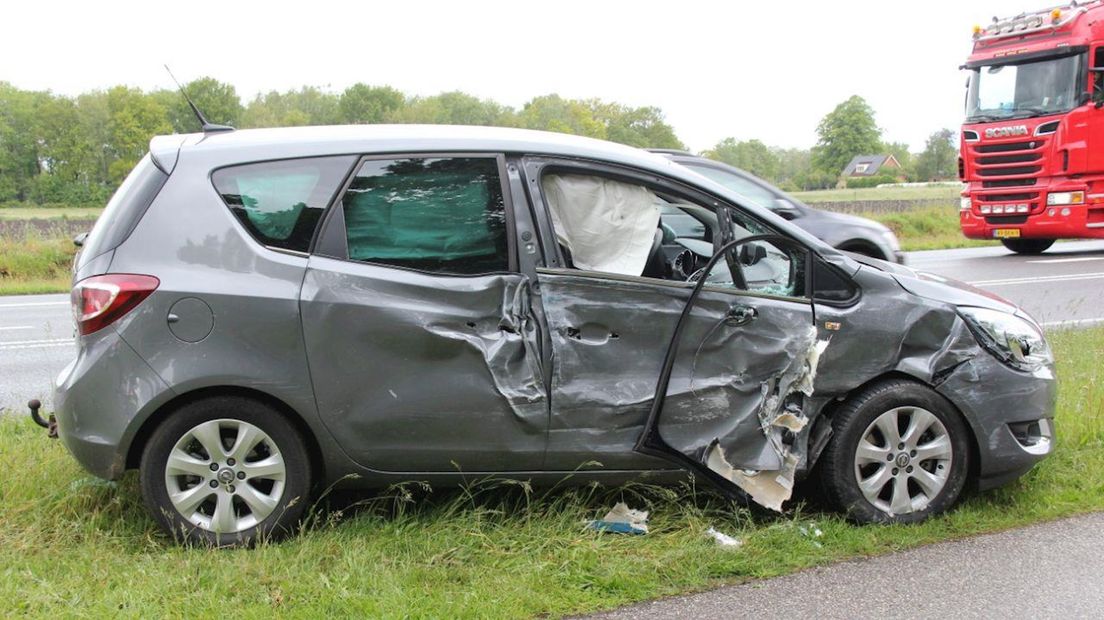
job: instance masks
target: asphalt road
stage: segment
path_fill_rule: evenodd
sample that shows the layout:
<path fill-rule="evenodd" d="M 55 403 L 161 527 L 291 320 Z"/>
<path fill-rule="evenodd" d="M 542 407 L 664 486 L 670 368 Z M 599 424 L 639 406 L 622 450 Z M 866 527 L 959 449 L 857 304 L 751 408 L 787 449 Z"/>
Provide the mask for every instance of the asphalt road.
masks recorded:
<path fill-rule="evenodd" d="M 880 620 L 924 618 L 1100 618 L 1104 607 L 1104 576 L 1100 559 L 1104 554 L 1104 512 L 961 541 L 946 542 L 866 560 L 840 563 L 779 578 L 639 604 L 594 617 L 612 620 L 635 618 L 664 619 L 687 618 L 876 618 Z"/>
<path fill-rule="evenodd" d="M 1014 255 L 1000 247 L 910 253 L 907 260 L 910 266 L 974 284 L 1003 296 L 1020 305 L 1050 329 L 1062 324 L 1086 325 L 1104 322 L 1104 241 L 1059 243 L 1043 255 L 1028 257 Z M 0 409 L 23 411 L 29 398 L 40 398 L 49 408 L 52 381 L 74 355 L 72 319 L 66 294 L 0 297 Z"/>

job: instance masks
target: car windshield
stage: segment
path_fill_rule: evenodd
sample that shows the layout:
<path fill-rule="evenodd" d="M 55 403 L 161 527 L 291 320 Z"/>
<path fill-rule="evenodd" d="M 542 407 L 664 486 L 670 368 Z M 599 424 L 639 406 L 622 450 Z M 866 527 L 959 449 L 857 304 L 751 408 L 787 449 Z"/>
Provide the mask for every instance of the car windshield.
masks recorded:
<path fill-rule="evenodd" d="M 1081 56 L 1074 55 L 1026 63 L 978 67 L 970 78 L 967 102 L 967 121 L 985 121 L 1027 117 L 1064 112 L 1075 107 L 1079 91 L 1079 79 Z"/>

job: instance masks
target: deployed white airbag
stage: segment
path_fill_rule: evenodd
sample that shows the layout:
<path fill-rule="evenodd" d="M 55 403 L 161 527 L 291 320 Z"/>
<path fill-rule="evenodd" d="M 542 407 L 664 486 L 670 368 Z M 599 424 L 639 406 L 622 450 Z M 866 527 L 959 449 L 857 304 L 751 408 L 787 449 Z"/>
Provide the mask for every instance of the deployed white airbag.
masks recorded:
<path fill-rule="evenodd" d="M 661 199 L 643 186 L 593 176 L 564 174 L 543 176 L 542 184 L 558 242 L 569 250 L 575 268 L 581 269 L 637 276 L 642 274 L 651 250 L 659 221 Z"/>

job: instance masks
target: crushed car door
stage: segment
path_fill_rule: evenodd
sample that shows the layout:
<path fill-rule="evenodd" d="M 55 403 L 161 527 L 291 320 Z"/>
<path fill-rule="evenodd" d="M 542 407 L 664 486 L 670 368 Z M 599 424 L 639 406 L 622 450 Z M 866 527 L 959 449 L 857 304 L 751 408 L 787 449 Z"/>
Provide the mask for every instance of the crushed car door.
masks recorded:
<path fill-rule="evenodd" d="M 555 234 L 552 242 L 561 247 L 537 273 L 541 302 L 551 342 L 549 449 L 546 470 L 665 468 L 664 459 L 702 472 L 722 461 L 734 469 L 763 472 L 764 478 L 786 478 L 790 460 L 779 424 L 797 428 L 790 391 L 803 386 L 801 369 L 814 336 L 812 306 L 805 293 L 805 249 L 782 252 L 749 229 L 740 229 L 748 248 L 730 247 L 732 261 L 715 261 L 708 272 L 702 267 L 734 229 L 708 204 L 694 204 L 646 184 L 655 176 L 626 180 L 627 172 L 591 165 L 582 169 L 535 159 L 525 163 L 535 206 Z M 681 343 L 668 370 L 661 415 L 649 416 L 671 343 Z M 651 237 L 656 228 L 659 251 L 673 250 L 665 270 L 649 272 L 655 252 Z M 715 473 L 716 480 L 737 491 L 741 484 Z M 648 242 L 640 245 L 619 235 L 639 235 Z M 649 219 L 637 212 L 654 208 L 658 218 Z M 731 270 L 737 260 L 745 264 L 746 272 Z M 590 175 L 598 181 L 568 178 Z M 648 197 L 664 195 L 658 204 Z M 696 302 L 686 311 L 692 294 Z"/>
<path fill-rule="evenodd" d="M 300 305 L 311 376 L 320 415 L 342 448 L 360 464 L 382 471 L 421 472 L 456 472 L 518 471 L 538 469 L 543 461 L 547 423 L 547 403 L 535 326 L 530 309 L 530 277 L 517 272 L 512 208 L 503 183 L 504 158 L 483 154 L 418 155 L 365 158 L 327 218 L 304 278 Z"/>
<path fill-rule="evenodd" d="M 804 397 L 812 395 L 817 363 L 828 342 L 818 341 L 811 302 L 803 296 L 812 289 L 810 272 L 811 254 L 792 240 L 772 234 L 758 234 L 727 241 L 700 271 L 702 275 L 686 298 L 664 356 L 644 431 L 635 448 L 643 453 L 667 458 L 691 469 L 734 496 L 745 496 L 775 511 L 791 496 L 795 473 L 806 448 L 808 431 Z M 729 310 L 717 305 L 712 287 L 720 285 L 743 291 L 741 306 Z M 712 378 L 713 399 L 703 400 L 692 386 L 696 375 Z M 755 301 L 746 298 L 756 291 L 768 296 Z"/>

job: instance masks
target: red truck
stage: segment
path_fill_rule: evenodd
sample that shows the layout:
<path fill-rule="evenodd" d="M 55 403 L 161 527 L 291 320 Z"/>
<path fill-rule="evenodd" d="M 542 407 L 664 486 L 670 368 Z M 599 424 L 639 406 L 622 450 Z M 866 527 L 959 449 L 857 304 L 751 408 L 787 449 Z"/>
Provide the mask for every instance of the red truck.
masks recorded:
<path fill-rule="evenodd" d="M 967 238 L 1000 239 L 1006 247 L 1017 253 L 1032 254 L 1043 252 L 1058 238 L 1104 238 L 1104 2 L 1097 0 L 1026 13 L 974 28 L 974 49 L 963 68 L 969 70 L 966 115 L 961 134 L 959 176 L 966 184 L 960 204 L 960 225 Z"/>

